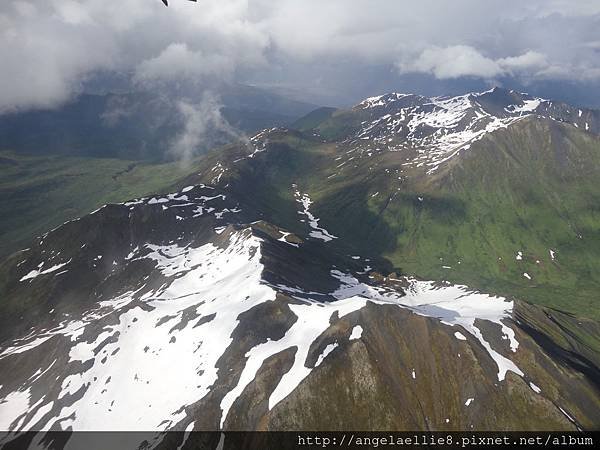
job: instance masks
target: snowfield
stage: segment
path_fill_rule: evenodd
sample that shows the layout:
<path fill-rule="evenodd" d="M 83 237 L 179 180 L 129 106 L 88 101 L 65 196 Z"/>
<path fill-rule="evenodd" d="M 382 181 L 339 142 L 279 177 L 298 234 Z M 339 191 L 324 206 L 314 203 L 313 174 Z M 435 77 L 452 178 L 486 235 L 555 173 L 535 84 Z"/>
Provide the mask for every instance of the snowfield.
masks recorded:
<path fill-rule="evenodd" d="M 260 343 L 249 350 L 238 381 L 220 399 L 221 427 L 235 402 L 253 380 L 266 359 L 291 348 L 297 348 L 291 369 L 282 374 L 267 403 L 270 410 L 288 396 L 315 368 L 325 364 L 341 343 L 337 341 L 326 345 L 313 365 L 307 365 L 308 350 L 328 328 L 333 314 L 341 318 L 365 307 L 369 302 L 407 308 L 417 314 L 434 318 L 461 331 L 452 331 L 456 339 L 468 341 L 467 334 L 483 346 L 498 366 L 498 381 L 504 380 L 507 370 L 522 376 L 523 372 L 507 357 L 495 350 L 474 322 L 478 319 L 498 323 L 513 353 L 519 348 L 514 331 L 507 323 L 513 304 L 505 299 L 471 291 L 466 286 L 444 285 L 411 279 L 405 296 L 389 288 L 376 287 L 360 282 L 351 274 L 332 269 L 329 275 L 340 282 L 334 292 L 317 293 L 286 286 L 274 286 L 262 280 L 261 240 L 245 229 L 229 233 L 224 247 L 209 243 L 196 248 L 190 246 L 147 244 L 128 255 L 128 264 L 148 260 L 167 281 L 156 289 L 149 289 L 143 284 L 139 289 L 102 302 L 79 318 L 65 318 L 50 330 L 39 330 L 1 350 L 0 360 L 56 347 L 62 349 L 64 370 L 54 384 L 60 389 L 40 396 L 31 394 L 51 367 L 41 368 L 37 376 L 22 380 L 19 390 L 6 393 L 0 399 L 0 427 L 10 430 L 47 430 L 53 427 L 78 430 L 166 430 L 187 420 L 185 408 L 209 394 L 218 377 L 219 369 L 224 370 L 222 357 L 234 342 L 232 337 L 242 314 L 266 302 L 275 302 L 279 292 L 289 294 L 297 303 L 288 305 L 296 319 L 281 339 Z M 347 342 L 359 342 L 366 331 L 359 324 L 348 333 Z M 334 300 L 325 303 L 321 300 L 327 296 Z"/>

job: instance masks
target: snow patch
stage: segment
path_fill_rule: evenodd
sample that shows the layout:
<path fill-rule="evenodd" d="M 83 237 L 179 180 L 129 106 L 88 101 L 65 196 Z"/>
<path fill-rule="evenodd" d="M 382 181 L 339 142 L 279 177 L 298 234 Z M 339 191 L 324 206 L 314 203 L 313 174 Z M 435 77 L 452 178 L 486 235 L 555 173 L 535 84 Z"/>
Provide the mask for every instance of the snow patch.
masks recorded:
<path fill-rule="evenodd" d="M 29 279 L 33 279 L 41 275 L 49 274 L 57 271 L 71 262 L 70 258 L 68 262 L 57 264 L 45 270 L 41 270 L 44 264 L 45 263 L 41 263 L 38 268 L 31 271 L 20 279 L 19 281 L 22 282 Z"/>
<path fill-rule="evenodd" d="M 357 326 L 353 327 L 351 334 L 349 338 L 350 342 L 352 340 L 357 340 L 361 338 L 362 337 L 363 329 L 360 325 L 355 325 Z"/>
<path fill-rule="evenodd" d="M 261 282 L 263 267 L 261 263 L 260 240 L 247 232 L 233 232 L 225 249 L 208 244 L 196 248 L 145 244 L 151 251 L 145 258 L 155 261 L 157 270 L 170 279 L 168 283 L 140 297 L 134 291 L 100 303 L 80 320 L 63 323 L 57 328 L 26 339 L 3 351 L 0 359 L 38 346 L 52 337 L 66 338 L 73 343 L 69 353 L 69 361 L 93 361 L 92 366 L 81 372 L 67 375 L 60 383 L 59 400 L 79 391 L 83 395 L 71 404 L 67 401 L 58 415 L 63 430 L 70 426 L 75 430 L 166 430 L 181 419 L 180 409 L 203 398 L 217 379 L 217 362 L 233 340 L 231 336 L 238 323 L 238 315 L 261 303 L 275 300 L 275 291 Z M 26 406 L 21 395 L 13 393 L 0 400 L 0 417 L 17 417 L 14 412 Z M 97 321 L 108 315 L 115 317 L 98 332 Z M 199 319 L 184 321 L 184 311 L 193 311 Z M 130 306 L 133 301 L 146 305 L 143 309 Z M 214 317 L 200 324 L 200 319 Z M 112 375 L 110 383 L 105 382 Z"/>
<path fill-rule="evenodd" d="M 333 350 L 339 346 L 337 342 L 335 342 L 335 343 L 327 345 L 327 346 L 319 356 L 315 364 L 315 367 L 318 367 L 323 361 Z"/>
<path fill-rule="evenodd" d="M 422 281 L 411 278 L 407 278 L 410 284 L 405 290 L 406 295 L 402 296 L 394 291 L 373 287 L 360 282 L 350 275 L 334 270 L 331 274 L 341 280 L 341 286 L 332 294 L 337 298 L 345 298 L 349 296 L 359 296 L 367 298 L 373 302 L 381 304 L 394 304 L 408 308 L 420 315 L 437 318 L 443 323 L 454 326 L 460 326 L 469 332 L 483 345 L 498 367 L 498 380 L 502 381 L 509 370 L 521 376 L 525 375 L 512 361 L 494 350 L 484 337 L 481 331 L 475 324 L 476 319 L 489 321 L 500 325 L 503 334 L 510 342 L 511 351 L 515 352 L 519 346 L 512 329 L 505 324 L 504 320 L 510 317 L 513 306 L 513 302 L 501 297 L 489 295 L 471 290 L 463 285 L 441 284 L 431 281 Z"/>
<path fill-rule="evenodd" d="M 465 341 L 467 340 L 465 336 L 461 333 L 457 331 L 454 334 L 455 337 L 459 340 Z"/>
<path fill-rule="evenodd" d="M 309 194 L 302 194 L 296 189 L 294 192 L 294 196 L 296 197 L 296 201 L 302 204 L 303 210 L 297 213 L 307 217 L 309 226 L 314 230 L 309 233 L 311 237 L 322 240 L 326 242 L 330 241 L 338 237 L 330 233 L 324 228 L 320 227 L 318 223 L 320 219 L 315 217 L 309 210 L 312 201 L 308 195 Z M 293 185 L 293 188 L 296 188 L 296 185 Z"/>
<path fill-rule="evenodd" d="M 366 305 L 366 298 L 350 297 L 339 301 L 324 304 L 312 301 L 308 301 L 301 305 L 290 304 L 289 308 L 299 318 L 279 341 L 268 341 L 253 348 L 245 355 L 248 359 L 236 387 L 225 395 L 221 403 L 221 408 L 223 412 L 221 419 L 221 426 L 223 426 L 226 416 L 234 402 L 255 377 L 263 362 L 268 358 L 290 348 L 296 347 L 293 366 L 288 372 L 284 374 L 269 398 L 268 406 L 270 410 L 287 396 L 310 374 L 313 369 L 305 365 L 311 344 L 329 327 L 331 315 L 337 312 L 340 318 L 352 312 L 360 309 Z M 324 359 L 333 348 L 321 355 Z"/>

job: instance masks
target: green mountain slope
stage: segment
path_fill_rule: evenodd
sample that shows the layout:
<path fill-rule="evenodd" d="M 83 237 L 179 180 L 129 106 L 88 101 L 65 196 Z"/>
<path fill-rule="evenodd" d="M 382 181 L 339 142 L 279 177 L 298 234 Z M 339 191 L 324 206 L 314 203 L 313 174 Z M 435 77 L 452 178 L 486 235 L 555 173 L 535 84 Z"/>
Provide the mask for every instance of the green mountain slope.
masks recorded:
<path fill-rule="evenodd" d="M 597 207 L 600 189 L 596 181 L 600 173 L 600 138 L 571 126 L 540 118 L 533 117 L 487 136 L 433 175 L 426 175 L 422 168 L 403 166 L 404 160 L 399 153 L 384 152 L 352 159 L 340 166 L 347 156 L 347 145 L 311 134 L 282 130 L 269 133 L 267 150 L 239 161 L 248 149 L 232 146 L 223 152 L 207 156 L 203 182 L 212 183 L 220 167 L 226 167 L 218 182 L 226 184 L 250 205 L 278 224 L 301 235 L 306 233 L 306 224 L 300 223 L 293 185 L 310 196 L 314 213 L 331 233 L 338 237 L 333 244 L 348 251 L 385 259 L 400 271 L 428 279 L 443 279 L 506 295 L 512 295 L 537 303 L 594 318 L 600 317 L 597 307 L 600 278 L 594 269 L 600 265 L 600 215 Z"/>
<path fill-rule="evenodd" d="M 595 268 L 600 264 L 600 213 L 598 209 L 600 190 L 596 181 L 600 173 L 600 139 L 559 123 L 532 119 L 515 125 L 511 129 L 492 134 L 431 181 L 432 187 L 424 186 L 419 191 L 432 195 L 436 194 L 455 205 L 459 215 L 447 220 L 439 214 L 428 210 L 428 198 L 414 208 L 391 208 L 388 222 L 410 221 L 414 224 L 411 232 L 398 235 L 396 248 L 389 253 L 393 261 L 416 273 L 476 284 L 482 288 L 515 295 L 536 302 L 598 317 L 598 290 L 600 278 Z"/>
<path fill-rule="evenodd" d="M 335 112 L 337 108 L 326 107 L 322 107 L 317 109 L 302 117 L 296 121 L 291 125 L 291 128 L 304 131 L 313 129 L 318 127 L 322 123 L 331 117 Z"/>
<path fill-rule="evenodd" d="M 312 230 L 300 214 L 299 194 L 307 194 L 311 200 L 311 211 L 336 238 L 331 244 L 340 251 L 375 258 L 400 272 L 428 279 L 446 280 L 590 317 L 600 318 L 597 306 L 600 278 L 595 270 L 600 264 L 599 212 L 600 138 L 589 130 L 597 130 L 596 111 L 577 111 L 565 106 L 548 105 L 518 94 L 496 90 L 469 98 L 468 108 L 459 112 L 468 118 L 474 103 L 479 110 L 478 118 L 488 109 L 507 116 L 533 102 L 541 112 L 518 117 L 515 122 L 486 133 L 435 166 L 435 172 L 426 157 L 435 152 L 435 126 L 422 124 L 407 133 L 406 126 L 391 130 L 387 119 L 395 114 L 420 118 L 436 113 L 436 105 L 421 97 L 396 94 L 370 99 L 349 110 L 318 109 L 296 124 L 305 131 L 279 128 L 259 133 L 250 144 L 232 144 L 201 157 L 197 167 L 181 168 L 174 165 L 136 165 L 132 162 L 84 160 L 30 159 L 7 156 L 2 168 L 4 209 L 18 213 L 2 221 L 4 252 L 23 246 L 26 239 L 105 203 L 200 182 L 225 187 L 236 195 L 247 210 L 256 211 L 260 217 L 304 237 Z M 475 133 L 479 130 L 463 118 L 456 123 Z M 456 106 L 453 99 L 443 104 L 451 113 Z M 424 142 L 431 146 L 423 151 L 419 146 Z"/>
<path fill-rule="evenodd" d="M 173 160 L 174 155 L 169 153 L 169 147 L 185 126 L 185 120 L 178 108 L 178 99 L 183 99 L 198 110 L 195 120 L 201 122 L 205 91 L 199 88 L 184 92 L 160 92 L 84 94 L 54 110 L 16 112 L 0 116 L 0 203 L 3 213 L 0 219 L 0 257 L 27 246 L 33 238 L 69 220 L 90 212 L 106 203 L 124 201 L 134 197 L 165 190 L 176 181 L 194 170 L 194 164 L 164 164 Z M 213 146 L 234 140 L 245 133 L 253 133 L 261 129 L 291 123 L 315 106 L 289 99 L 252 86 L 224 84 L 215 89 L 215 107 L 220 106 L 221 116 L 229 125 L 209 124 L 194 149 L 198 154 Z"/>
<path fill-rule="evenodd" d="M 84 158 L 57 156 L 25 156 L 7 152 L 0 152 L 0 209 L 4 212 L 0 217 L 0 256 L 5 256 L 9 253 L 27 246 L 33 238 L 67 221 L 86 214 L 107 203 L 124 201 L 134 197 L 163 190 L 193 169 L 176 163 L 164 164 L 155 164 L 106 158 Z"/>

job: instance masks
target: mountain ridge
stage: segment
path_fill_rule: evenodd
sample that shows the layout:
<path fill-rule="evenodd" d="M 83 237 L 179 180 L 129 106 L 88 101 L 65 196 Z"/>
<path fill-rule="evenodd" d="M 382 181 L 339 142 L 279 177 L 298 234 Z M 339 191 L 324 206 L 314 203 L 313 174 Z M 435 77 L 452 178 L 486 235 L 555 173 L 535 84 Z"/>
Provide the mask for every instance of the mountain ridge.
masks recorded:
<path fill-rule="evenodd" d="M 575 382 L 574 371 L 567 363 L 556 369 L 531 365 L 529 351 L 546 361 L 535 340 L 511 319 L 514 302 L 446 283 L 424 282 L 392 273 L 384 275 L 369 267 L 374 262 L 361 257 L 337 255 L 323 235 L 301 238 L 268 223 L 251 219 L 236 200 L 210 186 L 190 186 L 161 197 L 149 197 L 103 208 L 83 220 L 103 223 L 101 235 L 79 219 L 51 232 L 13 266 L 16 291 L 31 292 L 52 281 L 63 294 L 58 304 L 53 290 L 38 291 L 49 300 L 44 307 L 53 318 L 47 326 L 34 319 L 32 331 L 1 351 L 0 371 L 21 367 L 1 389 L 4 405 L 16 420 L 3 423 L 10 428 L 53 429 L 52 422 L 69 424 L 75 429 L 217 429 L 262 429 L 275 429 L 313 426 L 323 417 L 314 410 L 307 414 L 294 402 L 310 402 L 324 370 L 344 374 L 343 348 L 357 359 L 350 367 L 367 358 L 361 343 L 364 338 L 373 357 L 363 378 L 374 377 L 375 391 L 367 385 L 362 394 L 374 399 L 386 394 L 380 376 L 386 377 L 386 364 L 399 364 L 405 374 L 393 385 L 400 396 L 397 404 L 386 400 L 377 414 L 381 429 L 421 427 L 450 430 L 459 419 L 458 404 L 467 409 L 482 395 L 486 409 L 495 411 L 462 426 L 472 429 L 484 427 L 493 416 L 507 424 L 519 414 L 502 418 L 502 395 L 517 395 L 542 415 L 542 422 L 528 420 L 520 425 L 526 428 L 544 426 L 564 428 L 593 426 L 594 397 L 588 381 Z M 391 422 L 387 414 L 405 401 L 410 384 L 439 372 L 439 367 L 464 358 L 467 365 L 481 365 L 474 376 L 489 387 L 481 391 L 468 382 L 456 392 L 471 392 L 469 397 L 457 399 L 446 390 L 436 401 L 429 398 L 431 386 L 420 391 L 430 418 L 403 414 Z M 161 410 L 151 410 L 154 400 L 139 402 L 146 388 L 154 391 L 170 382 L 155 365 L 179 366 L 180 388 L 161 403 Z M 436 356 L 433 367 L 415 355 L 420 341 L 425 335 L 435 353 L 449 344 L 456 357 Z M 378 348 L 390 341 L 407 340 L 410 365 L 405 367 L 407 357 L 392 357 L 390 347 Z M 570 379 L 570 391 L 560 394 L 561 410 L 546 399 L 564 376 Z M 360 425 L 334 403 L 329 412 L 340 426 L 353 428 Z M 73 309 L 77 295 L 66 295 L 68 284 L 79 293 L 91 292 L 96 299 Z M 50 351 L 38 371 L 33 355 Z M 199 359 L 179 359 L 186 347 L 192 354 L 200 350 Z M 315 266 L 301 273 L 303 253 Z M 343 406 L 339 384 L 329 386 Z M 89 285 L 81 277 L 92 272 L 98 272 Z M 37 385 L 55 386 L 40 396 Z M 130 419 L 125 420 L 121 409 L 126 408 Z M 55 369 L 52 357 L 63 362 Z M 87 236 L 74 229 L 87 230 Z"/>

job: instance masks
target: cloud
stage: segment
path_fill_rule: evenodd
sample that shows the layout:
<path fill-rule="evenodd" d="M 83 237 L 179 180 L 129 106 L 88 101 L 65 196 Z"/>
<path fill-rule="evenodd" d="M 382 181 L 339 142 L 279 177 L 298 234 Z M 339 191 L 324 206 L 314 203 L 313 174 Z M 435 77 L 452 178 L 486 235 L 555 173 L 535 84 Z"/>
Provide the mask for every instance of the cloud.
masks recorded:
<path fill-rule="evenodd" d="M 531 50 L 517 56 L 501 58 L 495 60 L 483 55 L 476 49 L 470 46 L 462 45 L 456 45 L 442 48 L 433 46 L 425 49 L 414 59 L 406 57 L 400 61 L 396 65 L 400 73 L 428 73 L 439 79 L 448 79 L 464 77 L 477 77 L 487 79 L 493 79 L 497 77 L 510 75 L 512 76 L 526 74 L 532 75 L 541 74 L 550 69 L 546 55 Z"/>
<path fill-rule="evenodd" d="M 102 68 L 111 68 L 114 62 L 112 56 L 115 51 L 114 43 L 102 38 L 102 30 L 94 26 L 89 27 L 87 35 L 80 35 L 78 26 L 73 25 L 74 20 L 84 21 L 83 17 L 78 17 L 75 12 L 53 10 L 54 14 L 48 17 L 48 6 L 19 1 L 14 3 L 4 3 L 0 9 L 0 60 L 2 64 L 0 91 L 0 112 L 17 107 L 49 107 L 63 100 L 79 87 L 86 74 Z"/>
<path fill-rule="evenodd" d="M 151 58 L 141 62 L 136 68 L 134 77 L 134 81 L 141 83 L 152 81 L 161 80 L 166 81 L 183 80 L 193 81 L 208 76 L 228 77 L 233 73 L 235 66 L 235 61 L 225 55 L 217 54 L 204 54 L 202 50 L 194 51 L 190 50 L 185 43 L 173 43 L 163 50 L 157 57 Z"/>
<path fill-rule="evenodd" d="M 529 50 L 521 55 L 503 58 L 500 59 L 496 62 L 507 72 L 516 73 L 526 71 L 538 71 L 549 67 L 548 59 L 544 54 L 534 51 Z"/>
<path fill-rule="evenodd" d="M 136 84 L 207 82 L 212 80 L 261 81 L 295 86 L 300 91 L 318 86 L 322 92 L 338 90 L 354 77 L 357 83 L 385 76 L 395 66 L 402 73 L 425 73 L 441 79 L 513 77 L 518 81 L 557 79 L 584 82 L 600 81 L 600 60 L 598 56 L 598 30 L 600 26 L 600 3 L 596 0 L 531 0 L 525 3 L 517 0 L 457 0 L 450 2 L 427 0 L 396 2 L 385 0 L 285 0 L 171 1 L 168 9 L 159 0 L 50 0 L 43 2 L 28 0 L 0 1 L 0 59 L 2 66 L 0 89 L 0 112 L 33 107 L 52 107 L 80 92 L 89 78 L 98 74 L 115 72 L 129 74 Z"/>
<path fill-rule="evenodd" d="M 51 107 L 65 101 L 78 92 L 89 77 L 100 72 L 115 72 L 134 73 L 138 82 L 165 80 L 202 78 L 208 75 L 230 76 L 238 69 L 264 65 L 263 53 L 269 42 L 268 37 L 255 25 L 248 22 L 248 1 L 232 0 L 227 2 L 201 1 L 196 4 L 185 1 L 172 1 L 168 9 L 157 0 L 121 0 L 117 2 L 107 2 L 103 0 L 52 0 L 47 2 L 19 1 L 0 2 L 0 59 L 2 66 L 0 89 L 0 113 L 17 109 L 36 107 Z"/>
<path fill-rule="evenodd" d="M 168 150 L 170 155 L 183 163 L 187 163 L 195 156 L 215 146 L 232 140 L 248 142 L 248 138 L 244 134 L 233 128 L 221 114 L 222 105 L 218 97 L 210 91 L 205 91 L 200 102 L 195 103 L 188 100 L 178 100 L 175 105 L 182 125 L 181 130 L 170 143 Z"/>
<path fill-rule="evenodd" d="M 463 45 L 457 45 L 445 48 L 435 47 L 431 47 L 426 49 L 414 60 L 403 61 L 396 63 L 400 73 L 420 72 L 433 74 L 437 78 L 442 79 L 472 76 L 486 78 L 492 78 L 504 73 L 498 62 L 484 56 L 472 47 Z"/>

